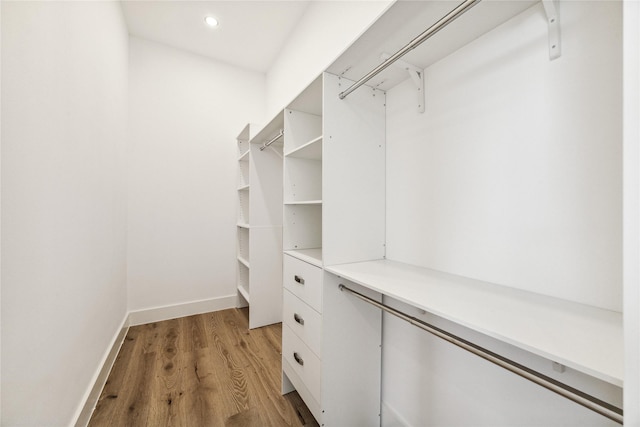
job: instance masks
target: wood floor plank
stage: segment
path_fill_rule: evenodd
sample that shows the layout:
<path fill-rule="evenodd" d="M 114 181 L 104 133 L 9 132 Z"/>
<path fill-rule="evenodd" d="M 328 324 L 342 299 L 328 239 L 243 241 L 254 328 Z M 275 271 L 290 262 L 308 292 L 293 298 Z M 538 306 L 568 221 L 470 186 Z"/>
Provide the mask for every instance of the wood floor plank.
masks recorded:
<path fill-rule="evenodd" d="M 248 314 L 246 309 L 232 309 L 133 327 L 129 330 L 90 422 L 89 427 L 118 426 L 214 427 L 259 426 L 318 426 L 296 392 L 281 397 L 281 325 L 277 324 L 248 331 Z"/>

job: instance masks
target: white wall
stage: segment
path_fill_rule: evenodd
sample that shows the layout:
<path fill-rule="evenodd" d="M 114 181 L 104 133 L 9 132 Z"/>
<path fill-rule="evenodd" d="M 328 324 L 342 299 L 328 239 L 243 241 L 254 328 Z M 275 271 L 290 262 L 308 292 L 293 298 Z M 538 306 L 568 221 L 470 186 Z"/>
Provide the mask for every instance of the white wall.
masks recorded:
<path fill-rule="evenodd" d="M 546 25 L 541 3 L 426 69 L 426 112 L 415 113 L 415 89 L 409 81 L 387 91 L 387 258 L 615 310 L 622 311 L 622 168 L 621 2 L 560 2 L 562 58 L 549 62 Z M 385 315 L 383 333 L 383 397 L 387 409 L 384 424 L 393 426 L 395 410 L 399 424 L 464 426 L 525 425 L 609 425 L 608 420 L 495 367 L 394 318 Z M 616 399 L 617 391 L 595 383 L 591 385 L 609 398 Z"/>
<path fill-rule="evenodd" d="M 127 95 L 127 33 L 119 4 L 115 2 L 16 2 L 2 1 L 2 304 L 2 426 L 64 426 L 74 421 L 112 340 L 119 330 L 126 312 L 125 228 L 126 202 L 124 187 Z"/>
<path fill-rule="evenodd" d="M 290 102 L 322 72 L 386 10 L 394 0 L 378 0 L 374 1 L 315 1 L 310 4 L 304 15 L 286 42 L 267 74 L 267 114 L 270 118 Z"/>
<path fill-rule="evenodd" d="M 625 426 L 640 426 L 640 2 L 625 2 L 623 7 L 624 19 L 624 119 L 624 213 L 625 217 L 624 228 L 624 304 L 625 354 Z"/>
<path fill-rule="evenodd" d="M 128 308 L 133 311 L 199 301 L 219 302 L 235 305 L 236 160 L 237 156 L 236 137 L 247 123 L 264 121 L 265 91 L 265 78 L 262 74 L 246 71 L 199 56 L 131 36 L 130 41 L 130 77 L 128 175 Z"/>

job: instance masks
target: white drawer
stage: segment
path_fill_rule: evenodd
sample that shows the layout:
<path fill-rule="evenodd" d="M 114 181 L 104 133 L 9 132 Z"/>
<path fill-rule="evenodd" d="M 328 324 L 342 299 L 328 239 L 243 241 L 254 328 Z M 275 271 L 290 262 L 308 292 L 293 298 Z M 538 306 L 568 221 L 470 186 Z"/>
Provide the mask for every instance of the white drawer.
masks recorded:
<path fill-rule="evenodd" d="M 322 313 L 322 269 L 285 254 L 283 262 L 283 281 L 284 287 L 290 291 L 296 296 L 308 304 L 319 313 Z"/>
<path fill-rule="evenodd" d="M 302 341 L 291 329 L 288 325 L 284 324 L 282 330 L 282 351 L 283 357 L 289 364 L 301 379 L 316 401 L 320 402 L 321 392 L 321 361 Z"/>
<path fill-rule="evenodd" d="M 283 320 L 302 341 L 320 358 L 322 357 L 321 353 L 322 333 L 322 316 L 312 308 L 286 289 L 283 296 Z"/>

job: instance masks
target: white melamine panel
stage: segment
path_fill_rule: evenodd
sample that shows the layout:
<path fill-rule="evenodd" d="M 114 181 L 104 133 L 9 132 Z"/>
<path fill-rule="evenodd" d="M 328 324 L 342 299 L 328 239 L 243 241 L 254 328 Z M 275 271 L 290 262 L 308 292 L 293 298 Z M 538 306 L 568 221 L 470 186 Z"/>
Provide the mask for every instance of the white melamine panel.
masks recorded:
<path fill-rule="evenodd" d="M 120 4 L 113 2 L 1 2 L 1 146 L 2 156 L 1 325 L 1 387 L 0 425 L 5 426 L 65 426 L 82 425 L 81 412 L 101 371 L 107 355 L 127 313 L 127 232 L 127 194 L 128 190 L 127 171 L 130 164 L 130 124 L 127 117 L 131 87 L 128 73 L 130 64 L 128 35 Z M 223 159 L 229 174 L 227 219 L 233 221 L 233 147 L 229 144 L 229 155 Z M 225 261 L 227 270 L 233 274 L 233 231 L 229 228 Z"/>
<path fill-rule="evenodd" d="M 249 274 L 250 274 L 248 265 L 240 259 L 238 259 L 237 264 L 237 285 L 238 289 L 247 302 L 250 302 L 250 287 Z"/>
<path fill-rule="evenodd" d="M 282 328 L 282 353 L 283 357 L 293 369 L 293 370 L 302 380 L 310 392 L 314 400 L 321 402 L 321 386 L 322 364 L 320 360 L 302 340 L 285 324 Z"/>
<path fill-rule="evenodd" d="M 283 262 L 283 283 L 284 287 L 297 297 L 309 305 L 318 312 L 322 314 L 322 269 L 285 254 Z"/>
<path fill-rule="evenodd" d="M 322 160 L 322 135 L 305 144 L 285 154 L 286 156 L 291 157 L 318 160 Z"/>
<path fill-rule="evenodd" d="M 342 101 L 337 96 L 351 83 L 347 80 L 325 73 L 324 77 L 323 196 L 323 219 L 325 226 L 323 233 L 323 257 L 326 265 L 382 258 L 385 253 L 385 93 L 368 87 L 363 87 Z"/>
<path fill-rule="evenodd" d="M 548 61 L 547 28 L 541 3 L 533 7 L 426 69 L 426 113 L 415 112 L 415 87 L 409 80 L 387 92 L 387 258 L 621 312 L 622 296 L 621 99 L 621 2 L 559 2 L 562 32 L 562 57 Z M 330 201 L 325 197 L 325 217 L 330 214 Z M 325 240 L 325 260 L 330 254 Z"/>
<path fill-rule="evenodd" d="M 287 157 L 285 160 L 286 164 L 284 174 L 284 199 L 285 203 L 315 200 L 322 200 L 322 160 L 312 160 L 308 159 Z"/>
<path fill-rule="evenodd" d="M 250 174 L 249 159 L 248 155 L 242 158 L 238 163 L 238 186 L 239 188 L 250 184 Z"/>
<path fill-rule="evenodd" d="M 248 187 L 238 191 L 238 223 L 249 224 L 250 222 L 250 194 Z"/>
<path fill-rule="evenodd" d="M 327 267 L 327 270 L 378 292 L 494 338 L 620 387 L 623 381 L 623 341 L 622 318 L 620 313 L 507 287 L 386 260 Z"/>
<path fill-rule="evenodd" d="M 285 109 L 284 119 L 285 143 L 284 153 L 288 153 L 308 143 L 322 135 L 322 115 L 311 114 L 289 109 Z"/>
<path fill-rule="evenodd" d="M 251 227 L 251 264 L 250 277 L 252 302 L 250 307 L 249 320 L 249 327 L 254 328 L 280 322 L 282 321 L 282 228 L 278 226 L 268 227 Z"/>
<path fill-rule="evenodd" d="M 381 295 L 377 293 L 328 273 L 324 273 L 323 288 L 323 352 L 322 401 L 323 416 L 322 423 L 327 426 L 372 426 L 380 424 L 380 413 L 382 321 L 381 310 L 339 290 L 338 285 L 343 284 L 375 300 L 380 301 Z"/>
<path fill-rule="evenodd" d="M 295 334 L 320 358 L 322 358 L 322 317 L 319 313 L 289 291 L 285 289 L 283 303 L 283 322 L 288 325 Z"/>
<path fill-rule="evenodd" d="M 370 29 L 348 48 L 326 71 L 354 80 L 358 79 L 380 64 L 382 53 L 393 54 L 447 14 L 461 2 L 439 1 L 397 1 L 372 25 Z M 460 16 L 435 35 L 403 56 L 402 60 L 419 68 L 428 67 L 535 4 L 540 2 L 535 0 L 510 0 L 508 1 L 484 1 L 476 3 L 472 9 Z M 400 66 L 392 65 L 371 79 L 367 84 L 383 90 L 388 90 L 409 77 L 406 71 Z"/>
<path fill-rule="evenodd" d="M 253 143 L 251 145 L 251 190 L 252 194 L 251 213 L 251 226 L 282 226 L 282 204 L 283 200 L 282 181 L 282 169 L 283 165 L 282 156 L 282 146 L 274 144 L 260 151 L 261 145 Z"/>
<path fill-rule="evenodd" d="M 468 427 L 522 426 L 527 427 L 556 426 L 614 427 L 620 425 L 583 407 L 432 335 L 389 314 L 384 314 L 383 333 L 384 337 L 382 374 L 383 388 L 383 409 L 392 409 L 404 419 L 405 424 L 393 424 L 391 411 L 383 411 L 381 426 L 388 427 L 402 425 L 427 426 Z M 552 377 L 562 382 L 575 373 L 569 367 L 563 374 L 553 371 L 550 361 L 544 367 Z M 411 310 L 407 307 L 398 307 L 406 312 L 421 317 L 415 309 Z M 435 323 L 440 327 L 451 331 L 450 325 Z M 465 336 L 455 329 L 455 333 Z"/>
<path fill-rule="evenodd" d="M 237 248 L 238 256 L 246 259 L 250 259 L 250 232 L 248 228 L 238 227 L 237 230 L 238 236 Z"/>
<path fill-rule="evenodd" d="M 283 242 L 283 246 L 285 250 L 307 249 L 320 248 L 322 245 L 322 204 L 315 204 L 313 205 L 284 205 Z"/>
<path fill-rule="evenodd" d="M 284 251 L 285 254 L 289 255 L 316 266 L 322 268 L 323 264 L 322 259 L 322 248 L 314 248 L 312 249 L 290 250 Z"/>

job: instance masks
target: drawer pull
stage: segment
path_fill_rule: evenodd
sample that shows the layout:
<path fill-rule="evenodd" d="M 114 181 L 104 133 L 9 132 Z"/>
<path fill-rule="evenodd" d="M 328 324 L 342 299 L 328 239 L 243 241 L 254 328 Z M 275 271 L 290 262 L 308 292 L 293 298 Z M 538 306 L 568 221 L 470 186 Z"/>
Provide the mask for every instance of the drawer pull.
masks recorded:
<path fill-rule="evenodd" d="M 294 313 L 294 320 L 301 325 L 304 325 L 304 320 L 301 316 L 296 313 Z"/>
<path fill-rule="evenodd" d="M 304 361 L 299 355 L 297 352 L 294 352 L 293 356 L 295 360 L 298 364 L 302 366 L 304 365 Z"/>
<path fill-rule="evenodd" d="M 294 280 L 298 283 L 302 285 L 304 285 L 305 281 L 304 280 L 301 276 L 295 275 L 294 276 Z"/>

